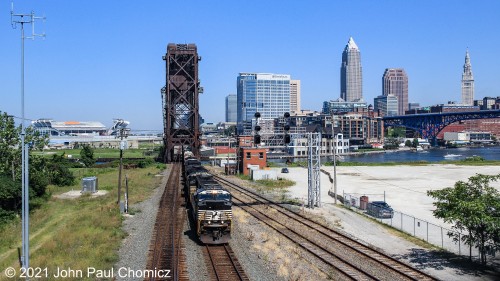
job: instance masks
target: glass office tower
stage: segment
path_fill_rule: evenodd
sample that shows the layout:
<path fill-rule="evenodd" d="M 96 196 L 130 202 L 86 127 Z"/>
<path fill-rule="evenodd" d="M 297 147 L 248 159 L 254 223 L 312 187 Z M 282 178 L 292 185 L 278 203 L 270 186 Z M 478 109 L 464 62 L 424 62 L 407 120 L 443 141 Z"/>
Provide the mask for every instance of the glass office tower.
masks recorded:
<path fill-rule="evenodd" d="M 262 119 L 272 119 L 282 117 L 285 112 L 290 112 L 290 75 L 282 74 L 256 73 L 240 73 L 237 79 L 237 117 L 238 129 L 241 134 L 244 129 L 251 128 L 252 121 L 256 112 L 260 113 Z"/>
<path fill-rule="evenodd" d="M 362 75 L 361 58 L 359 49 L 351 36 L 342 54 L 341 75 L 341 98 L 345 101 L 350 102 L 355 101 L 359 101 L 363 99 L 362 90 Z"/>
<path fill-rule="evenodd" d="M 237 120 L 237 96 L 233 94 L 229 94 L 231 95 L 226 96 L 225 104 L 226 116 L 225 121 L 228 122 L 236 122 Z"/>

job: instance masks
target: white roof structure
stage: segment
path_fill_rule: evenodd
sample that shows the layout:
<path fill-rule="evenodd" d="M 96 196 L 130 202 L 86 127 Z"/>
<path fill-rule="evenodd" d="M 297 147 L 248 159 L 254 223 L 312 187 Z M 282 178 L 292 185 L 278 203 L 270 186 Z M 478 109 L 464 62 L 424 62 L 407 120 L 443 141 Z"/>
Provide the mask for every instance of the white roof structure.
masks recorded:
<path fill-rule="evenodd" d="M 354 41 L 352 37 L 351 36 L 348 42 L 348 48 L 351 49 L 358 49 L 358 47 Z"/>

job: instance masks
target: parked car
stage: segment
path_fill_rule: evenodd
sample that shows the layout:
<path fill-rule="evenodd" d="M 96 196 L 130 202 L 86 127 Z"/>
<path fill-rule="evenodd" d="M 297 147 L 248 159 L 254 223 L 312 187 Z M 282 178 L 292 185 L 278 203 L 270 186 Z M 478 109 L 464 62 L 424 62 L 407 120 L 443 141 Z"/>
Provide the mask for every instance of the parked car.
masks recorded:
<path fill-rule="evenodd" d="M 367 208 L 367 213 L 372 216 L 378 218 L 393 218 L 394 211 L 393 210 L 390 206 L 390 205 L 383 201 L 373 201 L 368 203 Z"/>
<path fill-rule="evenodd" d="M 281 169 L 281 173 L 289 173 L 288 167 L 287 169 L 286 167 Z"/>

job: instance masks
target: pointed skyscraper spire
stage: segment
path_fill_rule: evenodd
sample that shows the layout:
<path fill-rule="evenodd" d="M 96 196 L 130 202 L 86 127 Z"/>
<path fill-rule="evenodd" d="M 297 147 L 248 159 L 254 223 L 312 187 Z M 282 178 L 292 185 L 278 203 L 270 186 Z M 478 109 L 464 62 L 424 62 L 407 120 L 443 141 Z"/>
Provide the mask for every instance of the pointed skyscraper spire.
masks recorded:
<path fill-rule="evenodd" d="M 470 58 L 468 50 L 468 47 L 466 50 L 465 63 L 465 65 L 469 65 L 470 67 Z"/>
<path fill-rule="evenodd" d="M 358 47 L 354 41 L 352 37 L 350 37 L 350 38 L 347 45 L 349 49 L 358 49 Z"/>

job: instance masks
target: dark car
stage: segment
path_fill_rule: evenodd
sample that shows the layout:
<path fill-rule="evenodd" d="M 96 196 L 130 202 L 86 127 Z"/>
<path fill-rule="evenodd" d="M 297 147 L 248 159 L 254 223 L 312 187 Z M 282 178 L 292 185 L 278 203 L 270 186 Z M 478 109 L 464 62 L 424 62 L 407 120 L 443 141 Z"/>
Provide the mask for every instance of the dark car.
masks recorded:
<path fill-rule="evenodd" d="M 367 204 L 367 213 L 372 216 L 379 218 L 392 218 L 394 213 L 393 209 L 386 202 L 382 201 L 373 201 Z"/>
<path fill-rule="evenodd" d="M 281 171 L 281 173 L 289 173 L 289 172 L 288 168 L 282 168 Z"/>

